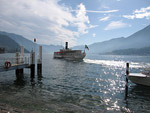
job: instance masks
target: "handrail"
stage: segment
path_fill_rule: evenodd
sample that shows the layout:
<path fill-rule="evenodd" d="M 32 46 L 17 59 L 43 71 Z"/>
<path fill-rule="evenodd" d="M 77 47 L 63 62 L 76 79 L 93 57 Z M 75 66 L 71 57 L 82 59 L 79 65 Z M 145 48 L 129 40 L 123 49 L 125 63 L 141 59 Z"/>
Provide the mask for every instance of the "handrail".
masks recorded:
<path fill-rule="evenodd" d="M 20 56 L 16 57 L 9 57 L 5 58 L 7 57 L 0 59 L 0 66 L 5 66 L 5 62 L 7 61 L 8 63 L 8 61 L 12 64 L 10 65 L 23 64 L 29 64 L 30 62 L 30 57 L 28 56 Z"/>

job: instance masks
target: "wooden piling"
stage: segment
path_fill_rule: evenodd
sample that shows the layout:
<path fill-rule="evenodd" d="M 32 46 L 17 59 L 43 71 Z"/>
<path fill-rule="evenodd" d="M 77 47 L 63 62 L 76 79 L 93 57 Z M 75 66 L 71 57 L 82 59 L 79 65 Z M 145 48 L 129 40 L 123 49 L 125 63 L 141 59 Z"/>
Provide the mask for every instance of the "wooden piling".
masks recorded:
<path fill-rule="evenodd" d="M 19 73 L 19 69 L 17 69 L 15 70 L 16 74 L 16 77 L 18 77 Z"/>
<path fill-rule="evenodd" d="M 19 64 L 23 64 L 23 60 L 24 48 L 25 47 L 21 46 L 21 54 L 20 56 L 18 52 L 16 52 L 16 64 L 18 65 Z M 21 69 L 16 69 L 16 76 L 18 79 L 18 76 L 23 75 L 24 71 L 23 68 Z"/>
<path fill-rule="evenodd" d="M 25 47 L 21 46 L 21 52 L 20 59 L 20 63 L 23 63 L 23 58 L 24 52 L 24 48 Z"/>
<path fill-rule="evenodd" d="M 24 70 L 22 69 L 16 69 L 16 78 L 19 79 L 23 76 Z"/>
<path fill-rule="evenodd" d="M 15 70 L 16 74 L 17 79 L 19 75 L 23 74 L 23 69 L 17 69 Z M 20 55 L 19 57 L 19 52 L 16 52 L 16 64 L 18 65 L 20 61 L 19 62 L 20 58 L 19 60 Z"/>
<path fill-rule="evenodd" d="M 21 46 L 21 52 L 20 59 L 20 63 L 23 64 L 24 63 L 23 59 L 24 51 L 24 46 Z M 20 74 L 23 75 L 24 71 L 23 67 L 21 70 L 20 68 Z"/>
<path fill-rule="evenodd" d="M 30 58 L 30 68 L 31 72 L 30 70 L 31 74 L 30 72 L 31 78 L 34 78 L 35 74 L 35 52 L 31 51 Z"/>
<path fill-rule="evenodd" d="M 37 75 L 42 75 L 42 46 L 39 46 L 39 52 L 37 64 Z"/>
<path fill-rule="evenodd" d="M 19 52 L 16 52 L 16 64 L 19 64 Z"/>
<path fill-rule="evenodd" d="M 129 63 L 126 63 L 126 79 L 125 92 L 125 101 L 127 99 L 128 95 L 128 82 L 129 70 Z"/>
<path fill-rule="evenodd" d="M 39 76 L 42 75 L 42 64 L 37 64 L 37 73 Z"/>

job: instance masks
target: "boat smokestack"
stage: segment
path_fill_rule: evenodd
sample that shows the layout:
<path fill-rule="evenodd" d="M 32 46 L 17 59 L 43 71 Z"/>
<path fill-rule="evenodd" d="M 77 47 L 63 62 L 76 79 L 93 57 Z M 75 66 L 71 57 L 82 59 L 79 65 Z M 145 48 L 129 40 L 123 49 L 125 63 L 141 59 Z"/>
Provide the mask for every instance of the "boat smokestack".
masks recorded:
<path fill-rule="evenodd" d="M 68 42 L 66 42 L 66 46 L 65 48 L 67 51 L 68 47 Z"/>

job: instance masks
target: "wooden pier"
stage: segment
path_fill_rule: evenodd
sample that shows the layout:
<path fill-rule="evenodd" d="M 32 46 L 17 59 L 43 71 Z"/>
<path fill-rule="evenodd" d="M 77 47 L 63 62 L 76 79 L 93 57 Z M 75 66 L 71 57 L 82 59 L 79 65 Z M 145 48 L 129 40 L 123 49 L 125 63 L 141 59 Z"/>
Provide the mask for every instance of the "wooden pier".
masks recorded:
<path fill-rule="evenodd" d="M 13 70 L 21 69 L 26 68 L 30 68 L 30 65 L 28 64 L 16 64 L 12 65 L 12 66 L 8 68 L 1 66 L 0 68 L 0 72 L 8 71 Z"/>
<path fill-rule="evenodd" d="M 24 68 L 26 68 L 30 69 L 30 74 L 31 78 L 34 78 L 35 74 L 35 52 L 32 51 L 34 50 L 31 51 L 30 56 L 26 57 L 24 55 L 24 48 L 25 47 L 21 46 L 21 52 L 19 56 L 19 52 L 16 52 L 16 57 L 12 58 L 10 58 L 6 60 L 2 61 L 4 62 L 4 64 L 0 66 L 0 72 L 4 72 L 12 70 L 15 70 L 16 74 L 16 77 L 20 75 L 23 75 L 24 73 Z M 38 75 L 42 75 L 42 46 L 39 46 L 39 53 L 38 60 L 37 69 L 37 73 Z"/>

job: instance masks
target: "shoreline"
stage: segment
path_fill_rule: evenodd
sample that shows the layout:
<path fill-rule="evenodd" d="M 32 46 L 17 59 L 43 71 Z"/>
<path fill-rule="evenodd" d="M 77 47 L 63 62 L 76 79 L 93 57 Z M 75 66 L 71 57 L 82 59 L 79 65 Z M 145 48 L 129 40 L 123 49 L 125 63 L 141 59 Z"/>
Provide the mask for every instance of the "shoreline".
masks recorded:
<path fill-rule="evenodd" d="M 0 113 L 38 113 L 36 112 L 35 112 L 27 110 L 16 108 L 7 104 L 3 103 L 0 103 Z"/>

